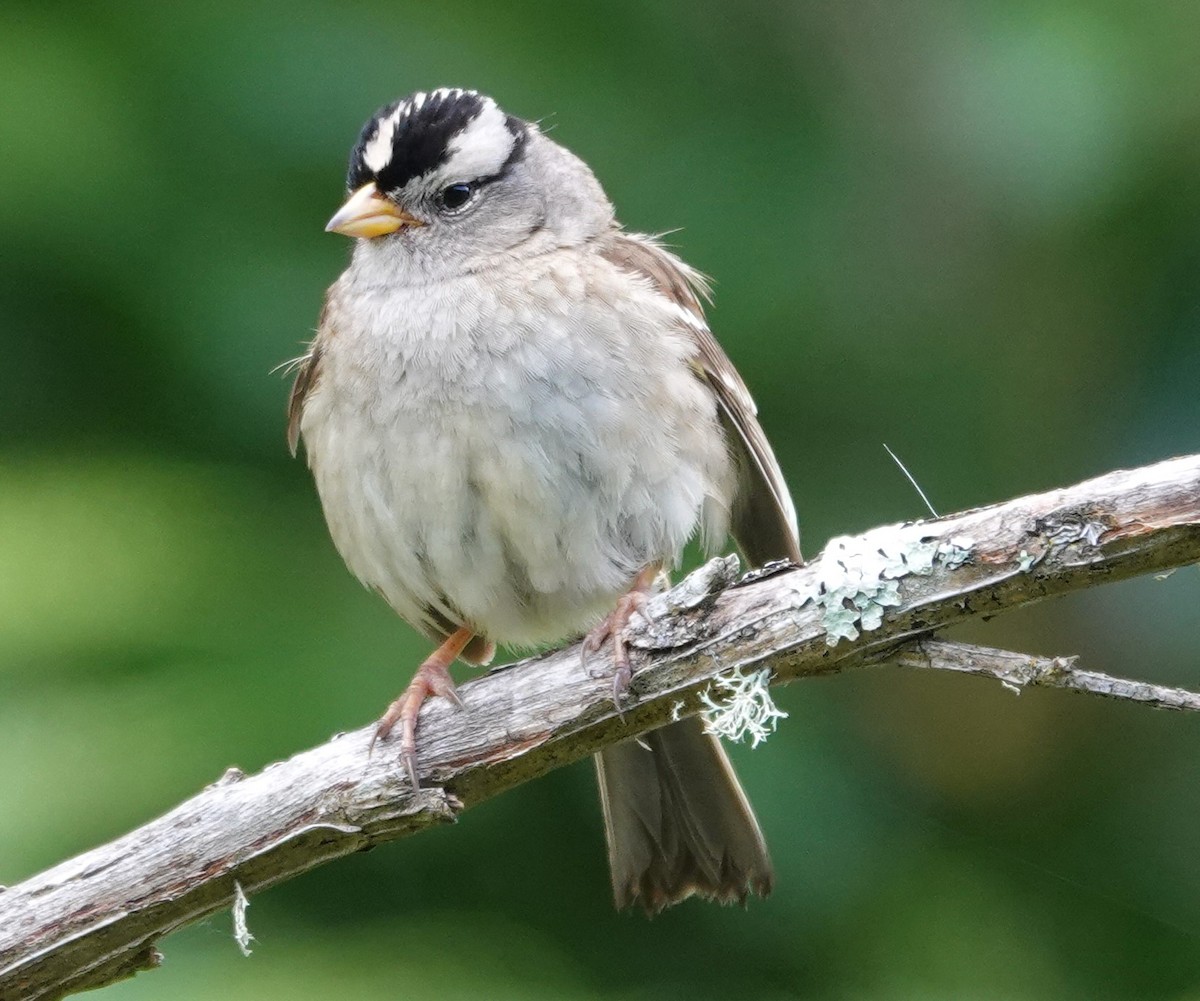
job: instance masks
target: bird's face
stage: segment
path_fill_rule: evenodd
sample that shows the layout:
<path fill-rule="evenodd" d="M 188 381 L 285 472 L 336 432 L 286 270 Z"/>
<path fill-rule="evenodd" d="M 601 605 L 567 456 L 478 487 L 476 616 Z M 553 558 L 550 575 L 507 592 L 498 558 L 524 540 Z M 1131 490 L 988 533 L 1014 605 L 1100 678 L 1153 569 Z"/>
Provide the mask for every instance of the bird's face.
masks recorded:
<path fill-rule="evenodd" d="M 522 256 L 583 241 L 612 225 L 612 209 L 589 169 L 578 158 L 542 135 L 536 126 L 504 113 L 492 99 L 471 91 L 444 89 L 429 93 L 419 92 L 383 108 L 367 122 L 351 154 L 348 175 L 349 197 L 326 228 L 359 239 L 355 260 L 365 257 L 416 277 L 422 273 L 448 276 L 473 271 L 507 254 Z"/>

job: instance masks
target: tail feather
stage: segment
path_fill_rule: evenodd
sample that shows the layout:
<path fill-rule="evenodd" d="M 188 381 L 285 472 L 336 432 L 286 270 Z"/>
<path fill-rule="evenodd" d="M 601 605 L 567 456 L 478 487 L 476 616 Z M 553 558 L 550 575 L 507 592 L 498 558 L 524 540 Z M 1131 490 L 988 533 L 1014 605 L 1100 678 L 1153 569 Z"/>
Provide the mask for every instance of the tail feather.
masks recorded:
<path fill-rule="evenodd" d="M 619 910 L 636 904 L 653 914 L 694 894 L 723 903 L 744 903 L 751 892 L 766 897 L 773 885 L 773 872 L 766 845 L 749 803 L 717 739 L 705 733 L 699 719 L 689 719 L 603 750 L 596 758 L 615 902 Z"/>

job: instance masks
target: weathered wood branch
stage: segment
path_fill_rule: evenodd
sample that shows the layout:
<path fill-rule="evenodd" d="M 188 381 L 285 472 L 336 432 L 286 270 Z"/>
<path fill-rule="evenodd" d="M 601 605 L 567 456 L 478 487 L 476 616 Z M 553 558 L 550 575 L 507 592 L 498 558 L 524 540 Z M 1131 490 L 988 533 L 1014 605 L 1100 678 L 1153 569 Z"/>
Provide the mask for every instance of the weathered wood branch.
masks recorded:
<path fill-rule="evenodd" d="M 908 667 L 942 670 L 993 678 L 1018 694 L 1024 687 L 1050 687 L 1140 703 L 1156 708 L 1200 712 L 1200 694 L 1182 689 L 1116 677 L 1079 668 L 1076 657 L 1038 657 L 1020 653 L 937 639 L 917 639 L 906 644 L 888 658 L 890 663 Z"/>
<path fill-rule="evenodd" d="M 454 819 L 458 811 L 614 742 L 662 724 L 675 712 L 693 713 L 712 678 L 731 669 L 770 670 L 772 684 L 888 661 L 981 673 L 1012 684 L 1054 684 L 1176 708 L 1196 708 L 1197 695 L 1081 672 L 1068 663 L 932 641 L 932 632 L 975 615 L 996 613 L 1082 588 L 1200 561 L 1200 456 L 1190 456 L 929 522 L 877 529 L 861 537 L 833 540 L 820 558 L 803 568 L 769 568 L 737 581 L 735 560 L 714 560 L 668 593 L 654 597 L 632 639 L 638 668 L 622 720 L 611 703 L 609 679 L 582 671 L 577 645 L 494 671 L 461 687 L 465 712 L 434 699 L 421 713 L 419 738 L 424 788 L 414 795 L 387 744 L 368 755 L 371 726 L 345 735 L 249 777 L 231 768 L 223 778 L 163 816 L 129 834 L 0 892 L 0 999 L 37 1001 L 108 983 L 157 964 L 157 940 L 178 927 L 230 906 L 239 884 L 249 895 L 332 859 Z"/>

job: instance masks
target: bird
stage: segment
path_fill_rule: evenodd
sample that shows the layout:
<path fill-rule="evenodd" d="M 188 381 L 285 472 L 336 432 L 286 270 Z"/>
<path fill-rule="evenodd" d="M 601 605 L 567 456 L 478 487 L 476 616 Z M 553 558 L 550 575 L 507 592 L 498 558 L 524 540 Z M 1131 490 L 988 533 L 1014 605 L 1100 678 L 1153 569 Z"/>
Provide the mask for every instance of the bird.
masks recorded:
<path fill-rule="evenodd" d="M 615 698 L 628 694 L 630 622 L 694 536 L 711 553 L 731 534 L 750 563 L 802 559 L 794 505 L 747 388 L 705 322 L 708 280 L 651 236 L 627 231 L 589 166 L 531 121 L 509 115 L 489 96 L 464 88 L 420 91 L 381 107 L 364 125 L 349 157 L 345 200 L 325 229 L 354 239 L 349 265 L 327 291 L 315 336 L 298 363 L 288 404 L 287 437 L 293 456 L 302 441 L 333 543 L 354 575 L 437 647 L 377 724 L 377 741 L 399 726 L 401 760 L 414 790 L 418 787 L 417 718 L 424 699 L 437 695 L 461 705 L 448 669 L 455 660 L 484 666 L 500 645 L 526 649 L 584 635 L 584 653 L 613 644 Z M 596 758 L 615 906 L 655 913 L 692 895 L 730 904 L 769 894 L 775 876 L 761 828 L 719 742 L 693 716 L 602 750 Z"/>

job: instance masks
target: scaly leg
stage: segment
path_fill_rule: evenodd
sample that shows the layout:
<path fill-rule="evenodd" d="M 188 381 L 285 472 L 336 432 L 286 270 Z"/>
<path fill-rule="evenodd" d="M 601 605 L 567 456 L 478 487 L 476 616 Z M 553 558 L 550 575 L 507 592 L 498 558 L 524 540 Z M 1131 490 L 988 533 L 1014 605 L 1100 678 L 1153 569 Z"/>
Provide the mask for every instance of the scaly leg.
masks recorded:
<path fill-rule="evenodd" d="M 401 729 L 401 760 L 407 772 L 414 792 L 419 788 L 416 760 L 415 733 L 417 718 L 423 702 L 431 695 L 438 695 L 448 699 L 461 709 L 463 705 L 449 672 L 449 667 L 473 638 L 473 634 L 468 628 L 460 628 L 448 637 L 420 666 L 409 685 L 398 699 L 392 702 L 378 724 L 372 742 L 386 738 L 398 722 Z"/>
<path fill-rule="evenodd" d="M 629 590 L 618 598 L 615 608 L 594 628 L 584 638 L 581 657 L 585 668 L 590 655 L 600 650 L 606 639 L 612 638 L 615 669 L 613 679 L 613 701 L 618 707 L 632 680 L 632 671 L 625 631 L 634 612 L 641 612 L 653 590 L 654 581 L 661 571 L 661 564 L 655 563 L 649 565 L 639 572 Z"/>

